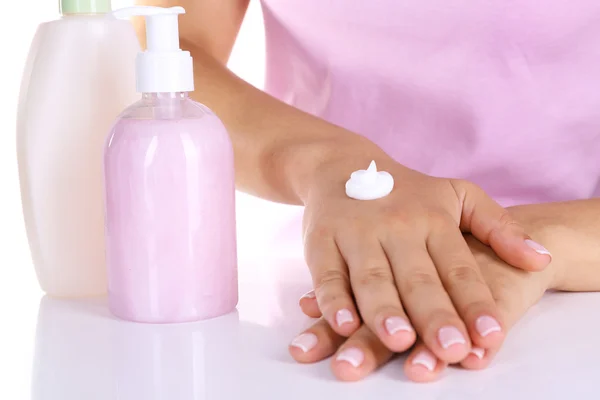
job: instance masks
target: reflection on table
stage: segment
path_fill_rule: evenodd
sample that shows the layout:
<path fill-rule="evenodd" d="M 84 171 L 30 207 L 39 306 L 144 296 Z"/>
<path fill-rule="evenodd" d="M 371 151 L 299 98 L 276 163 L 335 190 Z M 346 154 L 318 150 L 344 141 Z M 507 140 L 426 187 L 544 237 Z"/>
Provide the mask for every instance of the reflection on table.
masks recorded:
<path fill-rule="evenodd" d="M 208 321 L 176 325 L 148 325 L 119 321 L 108 313 L 105 299 L 91 299 L 78 301 L 43 298 L 40 305 L 35 348 L 32 400 L 142 400 L 335 399 L 396 398 L 419 399 L 532 399 L 597 398 L 600 352 L 597 339 L 600 332 L 600 294 L 550 294 L 531 310 L 511 332 L 492 366 L 484 371 L 474 372 L 453 368 L 447 371 L 439 382 L 424 385 L 408 382 L 402 372 L 402 356 L 393 361 L 362 382 L 351 384 L 337 382 L 331 373 L 328 360 L 314 365 L 299 365 L 292 360 L 287 351 L 288 342 L 310 322 L 298 309 L 297 300 L 310 286 L 310 278 L 302 261 L 297 259 L 264 259 L 244 263 L 240 269 L 240 303 L 237 312 Z"/>

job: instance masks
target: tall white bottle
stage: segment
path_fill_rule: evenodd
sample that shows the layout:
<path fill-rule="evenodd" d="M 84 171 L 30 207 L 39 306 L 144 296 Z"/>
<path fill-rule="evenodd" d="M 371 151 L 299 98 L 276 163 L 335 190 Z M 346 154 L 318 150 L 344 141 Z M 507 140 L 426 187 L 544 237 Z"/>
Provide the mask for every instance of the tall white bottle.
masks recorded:
<path fill-rule="evenodd" d="M 24 216 L 33 260 L 40 285 L 49 295 L 60 297 L 84 297 L 104 294 L 107 287 L 104 238 L 103 176 L 103 149 L 106 135 L 115 119 L 123 109 L 137 99 L 135 84 L 135 59 L 140 47 L 132 25 L 126 21 L 118 20 L 110 16 L 111 6 L 110 0 L 61 0 L 62 19 L 41 24 L 34 38 L 23 76 L 18 112 L 17 135 L 19 168 Z"/>

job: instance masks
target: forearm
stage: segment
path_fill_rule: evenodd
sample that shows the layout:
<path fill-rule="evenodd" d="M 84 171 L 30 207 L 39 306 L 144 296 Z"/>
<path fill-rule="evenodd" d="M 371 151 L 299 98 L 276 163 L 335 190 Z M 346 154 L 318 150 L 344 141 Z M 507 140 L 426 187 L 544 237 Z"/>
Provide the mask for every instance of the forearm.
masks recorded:
<path fill-rule="evenodd" d="M 600 199 L 590 199 L 577 201 L 519 206 L 510 208 L 515 217 L 527 227 L 534 238 L 548 248 L 553 257 L 551 268 L 555 269 L 556 277 L 554 287 L 559 290 L 572 291 L 600 291 Z"/>
<path fill-rule="evenodd" d="M 222 119 L 230 134 L 234 146 L 236 167 L 236 180 L 239 189 L 274 201 L 301 204 L 307 195 L 308 187 L 317 167 L 327 161 L 340 156 L 365 167 L 370 159 L 384 157 L 383 152 L 372 143 L 361 137 L 283 103 L 248 84 L 233 74 L 220 62 L 200 48 L 184 43 L 192 53 L 195 63 L 196 91 L 192 97 L 211 108 Z"/>

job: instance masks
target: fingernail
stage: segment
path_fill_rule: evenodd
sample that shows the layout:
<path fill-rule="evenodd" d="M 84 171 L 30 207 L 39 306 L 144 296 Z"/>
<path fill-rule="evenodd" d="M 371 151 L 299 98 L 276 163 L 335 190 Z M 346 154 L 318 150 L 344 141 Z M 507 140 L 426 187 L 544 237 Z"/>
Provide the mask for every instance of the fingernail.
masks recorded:
<path fill-rule="evenodd" d="M 457 328 L 449 326 L 450 327 L 444 327 L 439 330 L 438 334 L 438 338 L 441 345 L 445 350 L 452 346 L 456 344 L 466 344 L 466 341 L 461 332 Z"/>
<path fill-rule="evenodd" d="M 316 298 L 316 295 L 313 289 L 302 296 L 301 299 L 312 299 Z"/>
<path fill-rule="evenodd" d="M 347 323 L 350 323 L 354 321 L 354 319 L 351 312 L 347 309 L 340 309 L 336 314 L 336 322 L 339 327 Z"/>
<path fill-rule="evenodd" d="M 413 331 L 411 326 L 404 318 L 398 317 L 390 317 L 385 320 L 385 327 L 389 335 L 393 335 L 400 331 L 411 332 Z"/>
<path fill-rule="evenodd" d="M 415 365 L 421 365 L 431 372 L 435 370 L 437 363 L 437 359 L 429 351 L 422 351 L 413 359 L 412 364 Z"/>
<path fill-rule="evenodd" d="M 343 361 L 347 362 L 356 368 L 362 364 L 364 360 L 364 355 L 363 351 L 357 348 L 348 348 L 339 353 L 336 359 L 338 361 Z"/>
<path fill-rule="evenodd" d="M 485 350 L 481 348 L 475 347 L 473 347 L 470 352 L 470 353 L 475 355 L 478 359 L 482 360 L 485 354 Z"/>
<path fill-rule="evenodd" d="M 306 353 L 314 348 L 318 342 L 318 339 L 316 335 L 311 333 L 303 333 L 295 338 L 290 344 L 291 346 L 296 347 L 300 349 L 305 353 Z"/>
<path fill-rule="evenodd" d="M 550 252 L 544 247 L 540 244 L 530 239 L 526 239 L 525 241 L 526 245 L 533 249 L 535 251 L 539 254 L 552 256 Z"/>
<path fill-rule="evenodd" d="M 499 323 L 493 318 L 489 316 L 481 316 L 476 320 L 475 325 L 477 331 L 483 338 L 490 334 L 494 332 L 500 332 L 502 329 Z"/>

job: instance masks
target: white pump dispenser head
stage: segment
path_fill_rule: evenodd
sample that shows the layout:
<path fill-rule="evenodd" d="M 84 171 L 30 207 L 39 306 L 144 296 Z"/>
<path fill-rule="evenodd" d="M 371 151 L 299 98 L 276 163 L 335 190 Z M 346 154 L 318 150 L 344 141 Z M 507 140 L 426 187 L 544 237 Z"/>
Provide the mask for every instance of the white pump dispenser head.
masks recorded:
<path fill-rule="evenodd" d="M 148 6 L 137 6 L 117 10 L 112 13 L 116 18 L 129 18 L 135 16 L 144 16 L 146 20 L 147 50 L 139 54 L 136 61 L 137 77 L 137 91 L 143 93 L 157 93 L 190 92 L 194 90 L 193 69 L 193 61 L 189 52 L 180 50 L 178 16 L 185 13 L 184 7 L 175 7 L 167 8 Z"/>

